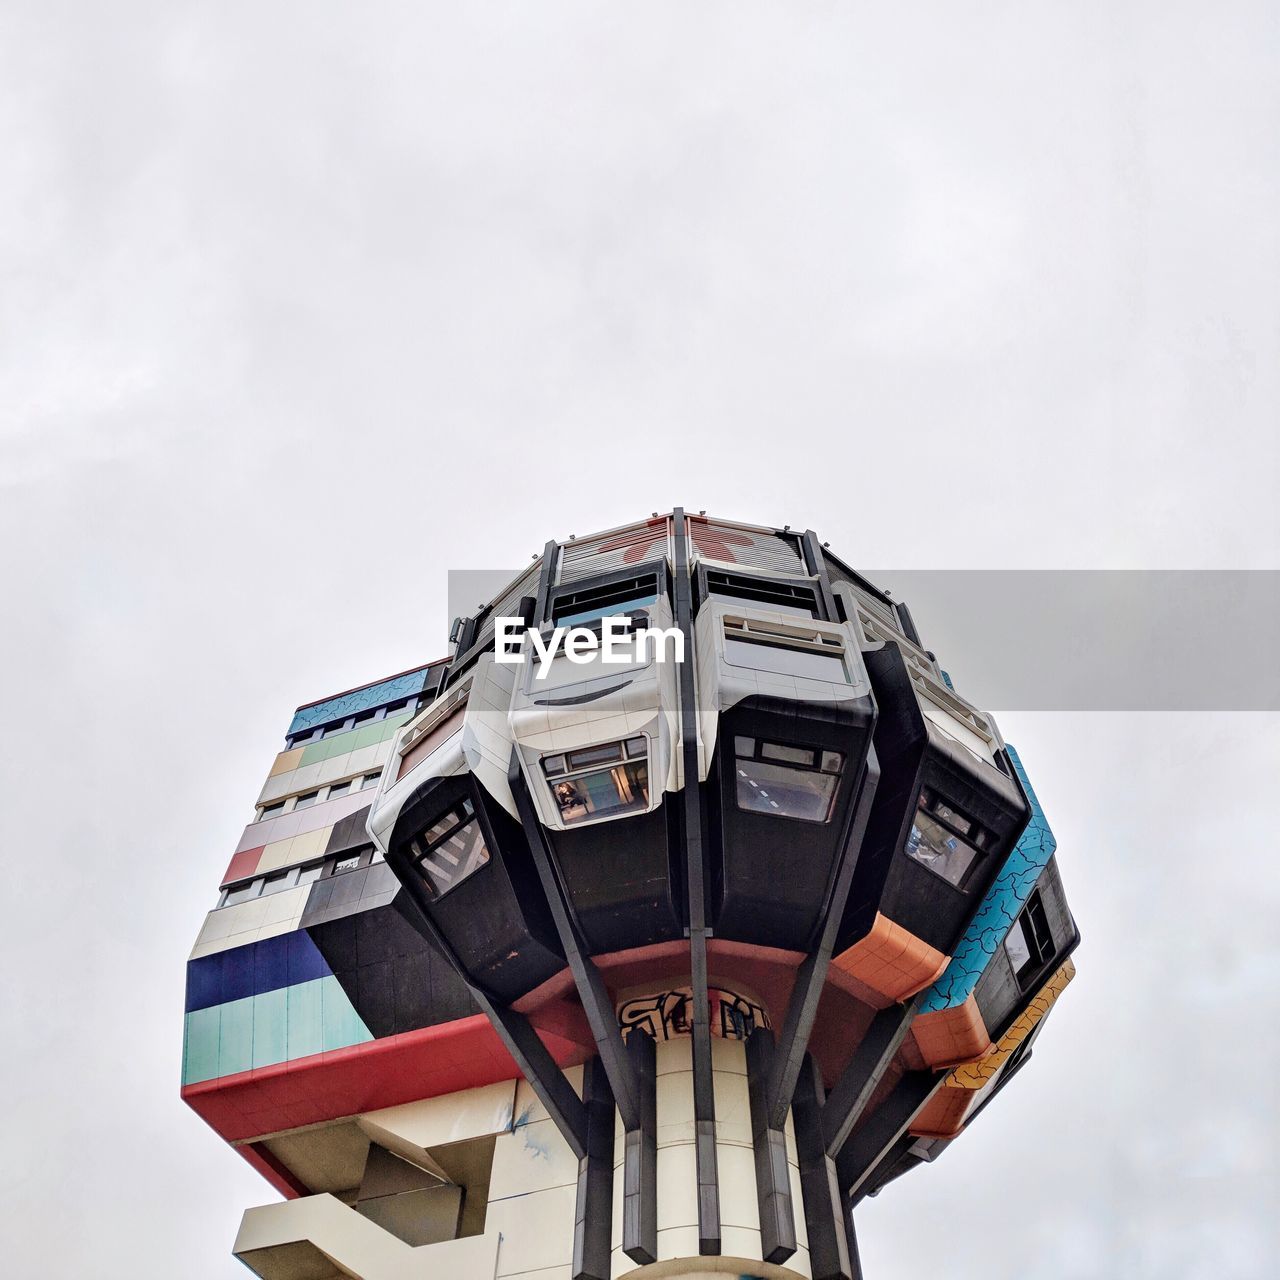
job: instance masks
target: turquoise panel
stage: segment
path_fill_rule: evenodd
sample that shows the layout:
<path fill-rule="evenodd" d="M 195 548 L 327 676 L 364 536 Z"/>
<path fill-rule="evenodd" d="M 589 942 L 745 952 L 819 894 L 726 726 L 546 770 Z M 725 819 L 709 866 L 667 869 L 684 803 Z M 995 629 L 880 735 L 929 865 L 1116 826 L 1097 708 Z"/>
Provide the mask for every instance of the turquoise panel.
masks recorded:
<path fill-rule="evenodd" d="M 992 886 L 943 975 L 924 997 L 919 1010 L 924 1013 L 962 1005 L 974 990 L 979 978 L 1005 937 L 1055 850 L 1056 842 L 1016 751 L 1009 746 L 1008 753 L 1030 803 L 1031 819 L 1021 838 L 1009 855 L 999 877 Z"/>
<path fill-rule="evenodd" d="M 320 1053 L 323 1047 L 321 987 L 324 982 L 332 979 L 318 979 L 287 988 L 287 1058 L 292 1060 Z"/>
<path fill-rule="evenodd" d="M 359 1016 L 337 978 L 328 976 L 190 1012 L 186 1015 L 184 1032 L 183 1085 L 188 1085 L 371 1041 L 374 1037 Z"/>
<path fill-rule="evenodd" d="M 287 1059 L 287 1025 L 288 988 L 283 987 L 253 996 L 253 1068 L 274 1065 Z"/>
<path fill-rule="evenodd" d="M 322 1007 L 322 1028 L 323 1050 L 330 1051 L 373 1040 L 373 1036 L 360 1018 L 339 980 L 334 976 L 320 980 Z"/>
<path fill-rule="evenodd" d="M 188 1084 L 213 1078 L 218 1075 L 218 1054 L 220 1023 L 220 1010 L 218 1006 L 188 1012 L 185 1019 L 183 1083 Z"/>
<path fill-rule="evenodd" d="M 368 746 L 375 745 L 392 736 L 410 717 L 410 712 L 400 712 L 381 720 L 306 744 L 298 766 L 303 767 Z"/>
<path fill-rule="evenodd" d="M 254 1018 L 254 998 L 250 997 L 225 1003 L 219 1006 L 221 1016 L 218 1063 L 218 1075 L 227 1076 L 250 1070 L 253 1064 Z"/>
<path fill-rule="evenodd" d="M 388 703 L 398 701 L 420 692 L 426 682 L 427 668 L 422 669 L 382 681 L 297 711 L 288 731 L 290 735 Z"/>

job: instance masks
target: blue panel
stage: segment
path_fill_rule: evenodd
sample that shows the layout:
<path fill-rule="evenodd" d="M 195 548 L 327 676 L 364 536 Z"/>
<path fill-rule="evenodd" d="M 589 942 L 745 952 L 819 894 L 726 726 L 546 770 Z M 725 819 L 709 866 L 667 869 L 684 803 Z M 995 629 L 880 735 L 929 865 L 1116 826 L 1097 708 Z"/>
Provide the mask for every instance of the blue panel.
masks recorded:
<path fill-rule="evenodd" d="M 331 976 L 332 971 L 314 942 L 305 930 L 300 929 L 283 936 L 288 949 L 288 984 L 293 985 L 325 977 Z"/>
<path fill-rule="evenodd" d="M 187 965 L 185 1010 L 189 1012 L 214 1006 L 222 1001 L 222 962 L 225 951 L 190 961 Z"/>
<path fill-rule="evenodd" d="M 1016 752 L 1009 746 L 1008 753 L 1030 803 L 1031 817 L 1027 827 L 992 886 L 943 975 L 926 994 L 920 1006 L 920 1014 L 962 1005 L 975 988 L 979 978 L 1005 937 L 1055 850 L 1056 842 Z"/>
<path fill-rule="evenodd" d="M 317 947 L 304 930 L 296 931 L 189 961 L 187 966 L 186 1011 L 191 1012 L 330 976 L 331 970 Z"/>
<path fill-rule="evenodd" d="M 288 730 L 290 735 L 390 703 L 402 700 L 420 692 L 427 680 L 428 668 L 418 670 L 380 682 L 298 710 Z"/>
<path fill-rule="evenodd" d="M 254 981 L 253 990 L 255 994 L 270 992 L 288 985 L 288 934 L 283 934 L 259 942 L 253 946 L 254 960 Z"/>
<path fill-rule="evenodd" d="M 254 957 L 257 947 L 253 944 L 223 951 L 220 956 L 223 962 L 223 972 L 221 1002 L 229 1002 L 249 998 L 254 994 Z"/>

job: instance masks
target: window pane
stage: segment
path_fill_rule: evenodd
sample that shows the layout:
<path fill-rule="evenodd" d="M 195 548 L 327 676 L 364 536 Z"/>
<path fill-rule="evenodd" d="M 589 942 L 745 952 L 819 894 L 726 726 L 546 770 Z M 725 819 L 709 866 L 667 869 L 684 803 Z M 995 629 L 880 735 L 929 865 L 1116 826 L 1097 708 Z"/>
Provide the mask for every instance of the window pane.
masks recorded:
<path fill-rule="evenodd" d="M 562 774 L 565 770 L 565 759 L 563 755 L 556 755 L 554 756 L 546 757 L 543 762 L 544 772 L 548 775 Z"/>
<path fill-rule="evenodd" d="M 284 871 L 265 877 L 261 893 L 265 896 L 278 892 L 290 887 L 291 871 Z"/>
<path fill-rule="evenodd" d="M 313 792 L 298 796 L 295 801 L 294 807 L 295 811 L 309 807 L 315 803 L 318 797 L 318 790 Z"/>
<path fill-rule="evenodd" d="M 737 764 L 737 804 L 744 810 L 800 819 L 813 822 L 826 822 L 829 818 L 839 781 L 839 774 L 827 774 L 773 762 L 738 759 Z"/>
<path fill-rule="evenodd" d="M 263 820 L 277 815 L 282 812 L 285 803 L 282 801 L 265 806 L 262 810 L 259 820 Z"/>
<path fill-rule="evenodd" d="M 361 789 L 367 789 L 375 785 L 379 782 L 381 775 L 379 772 L 363 776 L 361 783 Z"/>
<path fill-rule="evenodd" d="M 725 659 L 732 664 L 757 670 L 798 677 L 815 678 L 837 683 L 848 683 L 843 658 L 839 655 L 755 641 L 751 641 L 725 636 Z"/>
<path fill-rule="evenodd" d="M 303 867 L 299 869 L 298 879 L 297 883 L 301 885 L 310 883 L 318 879 L 323 869 L 323 863 L 317 863 L 310 866 Z"/>
<path fill-rule="evenodd" d="M 418 863 L 419 872 L 431 890 L 433 897 L 441 897 L 487 863 L 490 857 L 478 823 L 472 820 L 459 827 L 421 857 Z M 455 823 L 459 815 L 455 812 L 443 823 L 436 823 L 434 827 Z"/>
<path fill-rule="evenodd" d="M 261 886 L 261 880 L 254 880 L 228 890 L 223 906 L 231 906 L 248 900 L 257 896 Z"/>
<path fill-rule="evenodd" d="M 761 755 L 765 759 L 813 767 L 815 763 L 815 750 L 769 742 L 764 742 L 761 746 Z"/>
<path fill-rule="evenodd" d="M 600 618 L 625 615 L 644 608 L 656 602 L 656 594 L 651 593 L 596 608 L 590 608 L 581 612 L 561 615 L 557 613 L 554 619 L 554 625 L 571 626 L 582 625 Z"/>
<path fill-rule="evenodd" d="M 550 784 L 562 820 L 567 824 L 646 809 L 649 801 L 647 760 L 633 760 L 610 769 L 604 769 Z"/>
<path fill-rule="evenodd" d="M 1016 975 L 1031 959 L 1031 952 L 1023 928 L 1023 921 L 1020 917 L 1014 924 L 1005 940 L 1005 948 L 1009 959 Z"/>
<path fill-rule="evenodd" d="M 945 799 L 932 793 L 926 793 L 928 801 L 927 806 L 932 813 L 952 827 L 962 835 L 969 836 L 973 834 L 974 825 L 973 820 L 950 805 Z"/>
<path fill-rule="evenodd" d="M 340 797 L 346 794 L 350 789 L 352 784 L 349 781 L 336 784 L 330 787 L 327 798 L 329 801 Z"/>
<path fill-rule="evenodd" d="M 905 850 L 908 856 L 937 873 L 953 885 L 959 886 L 977 856 L 976 849 L 942 826 L 931 816 L 922 810 L 917 810 Z"/>
<path fill-rule="evenodd" d="M 613 762 L 621 758 L 622 748 L 620 743 L 615 742 L 600 746 L 581 749 L 568 753 L 568 765 L 571 770 L 583 769 L 595 765 Z"/>

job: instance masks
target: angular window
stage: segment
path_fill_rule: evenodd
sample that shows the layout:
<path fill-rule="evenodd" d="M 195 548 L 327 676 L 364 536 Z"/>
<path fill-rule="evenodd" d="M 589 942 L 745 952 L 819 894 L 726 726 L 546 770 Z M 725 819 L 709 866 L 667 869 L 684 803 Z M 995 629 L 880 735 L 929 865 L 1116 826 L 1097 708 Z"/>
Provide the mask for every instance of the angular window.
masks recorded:
<path fill-rule="evenodd" d="M 842 753 L 818 748 L 764 741 L 739 735 L 735 740 L 735 759 L 738 807 L 744 810 L 820 823 L 829 821 L 838 788 L 844 760 Z"/>
<path fill-rule="evenodd" d="M 706 575 L 706 593 L 709 598 L 736 604 L 741 608 L 743 600 L 753 602 L 772 611 L 813 618 L 819 616 L 815 588 L 806 584 L 783 580 L 757 578 L 709 569 Z"/>
<path fill-rule="evenodd" d="M 299 867 L 298 872 L 297 885 L 303 885 L 308 884 L 320 878 L 324 868 L 324 862 L 318 862 L 307 866 Z"/>
<path fill-rule="evenodd" d="M 320 793 L 316 790 L 296 797 L 293 807 L 295 811 L 309 807 L 315 804 Z"/>
<path fill-rule="evenodd" d="M 561 819 L 567 825 L 590 820 L 647 810 L 649 806 L 649 787 L 646 737 L 635 738 L 575 750 L 543 758 L 543 770 Z"/>
<path fill-rule="evenodd" d="M 258 879 L 239 884 L 227 890 L 221 906 L 232 906 L 249 900 L 258 896 L 262 886 L 262 881 Z"/>
<path fill-rule="evenodd" d="M 261 811 L 258 820 L 261 821 L 278 815 L 283 811 L 284 805 L 284 801 L 280 801 L 264 806 Z"/>
<path fill-rule="evenodd" d="M 333 784 L 329 789 L 326 799 L 331 800 L 341 797 L 349 792 L 352 784 L 350 781 Z"/>
<path fill-rule="evenodd" d="M 268 896 L 294 886 L 296 868 L 284 871 L 277 872 L 265 877 L 262 882 L 261 896 Z"/>
<path fill-rule="evenodd" d="M 604 617 L 630 614 L 647 608 L 657 602 L 658 578 L 653 573 L 613 581 L 600 587 L 558 594 L 553 605 L 553 624 L 560 626 L 580 626 Z"/>
<path fill-rule="evenodd" d="M 848 684 L 849 679 L 844 659 L 844 643 L 840 637 L 824 631 L 784 630 L 751 620 L 727 616 L 724 620 L 725 658 L 728 663 L 753 670 L 795 677 L 820 679 L 833 683 Z"/>
<path fill-rule="evenodd" d="M 1025 989 L 1038 970 L 1053 957 L 1055 948 L 1039 890 L 1033 890 L 1026 905 L 1005 939 L 1005 949 L 1020 986 Z"/>
<path fill-rule="evenodd" d="M 360 782 L 360 789 L 363 790 L 377 785 L 381 777 L 381 772 L 364 775 Z"/>
<path fill-rule="evenodd" d="M 905 846 L 906 855 L 957 887 L 961 887 L 991 838 L 975 821 L 962 813 L 938 794 L 926 788 L 921 792 L 916 813 Z"/>
<path fill-rule="evenodd" d="M 439 899 L 489 862 L 490 856 L 471 803 L 468 799 L 409 841 L 408 851 L 433 899 Z"/>

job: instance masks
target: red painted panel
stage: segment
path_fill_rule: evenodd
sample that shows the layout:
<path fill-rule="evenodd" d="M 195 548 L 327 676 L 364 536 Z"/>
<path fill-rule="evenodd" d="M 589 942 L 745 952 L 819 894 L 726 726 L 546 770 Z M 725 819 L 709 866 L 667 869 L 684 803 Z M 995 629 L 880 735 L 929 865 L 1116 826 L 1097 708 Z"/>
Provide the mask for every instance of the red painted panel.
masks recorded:
<path fill-rule="evenodd" d="M 482 1014 L 457 1021 L 184 1087 L 182 1097 L 225 1141 L 240 1142 L 289 1129 L 519 1077 L 519 1070 Z M 594 1048 L 545 1030 L 541 1033 L 556 1061 L 565 1066 L 583 1062 Z"/>
<path fill-rule="evenodd" d="M 237 852 L 233 857 L 222 880 L 223 885 L 251 876 L 256 872 L 259 860 L 266 845 Z"/>

